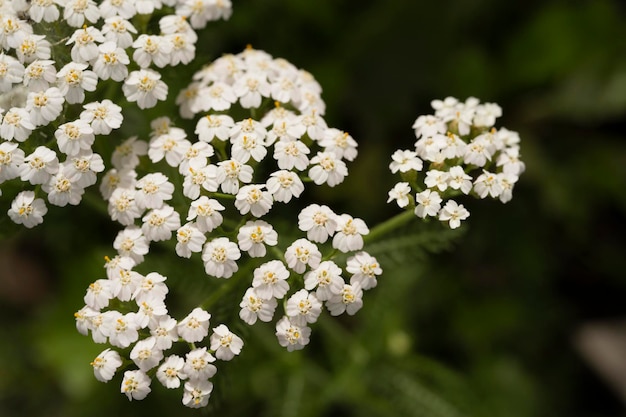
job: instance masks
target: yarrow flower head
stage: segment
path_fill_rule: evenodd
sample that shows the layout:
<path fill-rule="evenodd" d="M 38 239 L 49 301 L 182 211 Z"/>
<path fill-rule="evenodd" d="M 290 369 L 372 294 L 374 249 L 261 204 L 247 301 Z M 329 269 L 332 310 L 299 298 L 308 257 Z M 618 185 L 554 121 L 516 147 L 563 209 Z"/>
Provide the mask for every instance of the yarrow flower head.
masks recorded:
<path fill-rule="evenodd" d="M 390 169 L 392 173 L 399 173 L 403 180 L 397 183 L 389 193 L 388 202 L 396 201 L 401 208 L 411 209 L 420 218 L 433 217 L 447 223 L 450 228 L 457 228 L 470 216 L 468 209 L 451 198 L 470 196 L 482 199 L 490 197 L 505 203 L 511 200 L 513 188 L 526 167 L 521 160 L 518 134 L 505 128 L 495 129 L 496 119 L 502 115 L 502 109 L 495 103 L 480 103 L 478 99 L 472 97 L 462 102 L 452 96 L 442 100 L 433 100 L 431 104 L 435 114 L 419 116 L 413 125 L 417 140 L 414 150 L 398 150 L 393 154 Z"/>

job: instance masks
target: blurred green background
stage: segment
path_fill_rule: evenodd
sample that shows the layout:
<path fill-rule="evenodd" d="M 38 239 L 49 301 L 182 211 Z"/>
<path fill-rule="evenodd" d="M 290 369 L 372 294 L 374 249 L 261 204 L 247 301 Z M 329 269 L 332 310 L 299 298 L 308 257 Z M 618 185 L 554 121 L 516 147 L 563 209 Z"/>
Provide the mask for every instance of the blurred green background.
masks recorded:
<path fill-rule="evenodd" d="M 619 0 L 506 2 L 497 0 L 446 0 L 435 2 L 412 0 L 235 0 L 231 20 L 212 24 L 203 33 L 198 53 L 208 61 L 224 53 L 238 53 L 249 43 L 311 72 L 324 88 L 328 124 L 350 132 L 359 143 L 359 158 L 349 166 L 351 176 L 337 189 L 319 191 L 329 206 L 365 219 L 370 226 L 398 212 L 384 201 L 396 179 L 387 173 L 390 155 L 397 148 L 410 148 L 415 141 L 411 126 L 417 115 L 431 113 L 430 100 L 452 96 L 499 103 L 505 113 L 496 125 L 520 132 L 526 171 L 507 206 L 494 201 L 466 201 L 472 216 L 451 242 L 441 228 L 420 228 L 428 243 L 410 250 L 379 255 L 385 272 L 376 289 L 366 293 L 364 308 L 354 317 L 319 322 L 314 329 L 312 343 L 305 351 L 288 354 L 276 344 L 272 326 L 257 325 L 232 329 L 245 335 L 246 347 L 239 358 L 220 367 L 208 409 L 192 412 L 180 404 L 181 391 L 171 392 L 156 387 L 145 401 L 129 403 L 119 391 L 119 379 L 104 385 L 94 380 L 89 362 L 104 348 L 76 332 L 73 317 L 89 283 L 102 276 L 102 255 L 109 254 L 116 228 L 96 210 L 70 208 L 51 210 L 42 226 L 2 241 L 0 257 L 0 416 L 218 415 L 237 416 L 366 416 L 613 417 L 626 415 L 618 389 L 600 376 L 576 346 L 581 325 L 598 322 L 619 323 L 626 315 L 626 218 L 626 6 Z M 406 238 L 416 231 L 410 228 L 397 233 Z"/>

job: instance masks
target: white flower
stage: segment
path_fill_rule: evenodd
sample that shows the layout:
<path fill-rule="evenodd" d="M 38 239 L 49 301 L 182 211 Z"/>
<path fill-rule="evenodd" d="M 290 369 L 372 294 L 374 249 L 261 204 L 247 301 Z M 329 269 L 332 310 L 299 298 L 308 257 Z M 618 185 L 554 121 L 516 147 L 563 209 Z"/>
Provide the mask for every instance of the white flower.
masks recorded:
<path fill-rule="evenodd" d="M 476 107 L 476 113 L 474 114 L 473 125 L 480 127 L 490 127 L 494 125 L 497 118 L 502 116 L 502 110 L 500 106 L 495 103 L 485 103 Z"/>
<path fill-rule="evenodd" d="M 93 368 L 95 377 L 98 381 L 107 382 L 112 379 L 116 371 L 122 364 L 121 358 L 118 352 L 109 348 L 107 348 L 96 357 L 90 364 Z"/>
<path fill-rule="evenodd" d="M 156 340 L 155 346 L 163 351 L 171 348 L 172 344 L 178 340 L 177 321 L 166 314 L 157 318 L 156 320 L 149 324 L 150 329 L 150 333 Z"/>
<path fill-rule="evenodd" d="M 140 228 L 135 226 L 131 226 L 119 231 L 113 243 L 114 250 L 115 248 L 121 256 L 126 256 L 131 258 L 138 264 L 142 262 L 144 257 L 149 251 L 149 243 L 147 238 L 143 234 Z"/>
<path fill-rule="evenodd" d="M 109 199 L 108 212 L 112 220 L 117 221 L 121 224 L 127 226 L 133 224 L 135 219 L 141 217 L 143 211 L 137 205 L 135 200 L 136 190 L 123 188 L 118 188 L 114 190 Z"/>
<path fill-rule="evenodd" d="M 211 317 L 211 314 L 200 308 L 194 308 L 186 317 L 177 324 L 177 329 L 179 336 L 189 343 L 192 343 L 201 341 L 208 335 L 209 321 Z"/>
<path fill-rule="evenodd" d="M 179 166 L 179 172 L 183 175 L 189 171 L 190 167 L 195 167 L 206 166 L 210 157 L 214 155 L 214 148 L 209 144 L 205 142 L 199 141 L 188 147 L 182 160 Z"/>
<path fill-rule="evenodd" d="M 318 152 L 316 156 L 310 161 L 313 166 L 309 171 L 309 176 L 315 184 L 319 185 L 325 183 L 332 187 L 342 182 L 348 174 L 347 166 L 342 160 L 338 159 L 334 153 L 326 152 Z"/>
<path fill-rule="evenodd" d="M 51 46 L 44 35 L 37 35 L 29 34 L 24 37 L 19 45 L 16 49 L 17 58 L 23 63 L 30 63 L 38 59 L 43 60 L 48 60 L 51 56 Z"/>
<path fill-rule="evenodd" d="M 449 225 L 451 229 L 459 228 L 461 221 L 468 218 L 470 214 L 463 206 L 458 204 L 453 200 L 449 200 L 446 204 L 441 210 L 439 214 L 439 220 L 444 221 L 449 221 Z"/>
<path fill-rule="evenodd" d="M 338 158 L 353 161 L 357 155 L 357 143 L 348 133 L 335 128 L 330 128 L 325 131 L 323 138 L 319 141 L 319 145 L 323 147 L 325 152 L 333 152 Z"/>
<path fill-rule="evenodd" d="M 130 19 L 136 14 L 135 1 L 129 0 L 105 0 L 100 3 L 99 8 L 102 17 L 106 19 L 116 16 L 126 19 Z"/>
<path fill-rule="evenodd" d="M 332 244 L 333 248 L 337 249 L 342 252 L 347 252 L 361 249 L 363 246 L 363 235 L 369 234 L 369 230 L 364 221 L 346 214 L 337 216 L 337 224 L 336 233 L 333 238 Z"/>
<path fill-rule="evenodd" d="M 215 357 L 208 352 L 206 347 L 195 349 L 187 353 L 186 356 L 185 365 L 183 369 L 184 372 L 190 380 L 205 380 L 214 376 L 218 369 L 211 363 L 215 361 Z"/>
<path fill-rule="evenodd" d="M 187 33 L 175 33 L 173 34 L 169 34 L 165 36 L 168 42 L 172 44 L 173 48 L 169 56 L 169 65 L 175 66 L 181 63 L 186 65 L 194 59 L 195 55 L 195 47 L 194 42 L 197 37 L 194 32 L 193 36 Z"/>
<path fill-rule="evenodd" d="M 437 216 L 441 207 L 442 200 L 438 193 L 434 191 L 428 189 L 424 191 L 416 194 L 416 206 L 414 211 L 416 216 L 423 218 L 427 216 Z"/>
<path fill-rule="evenodd" d="M 20 178 L 24 181 L 28 181 L 34 185 L 47 183 L 54 174 L 58 171 L 59 167 L 58 159 L 54 151 L 44 146 L 40 146 L 35 149 L 36 150 L 25 158 L 23 163 L 20 167 Z"/>
<path fill-rule="evenodd" d="M 130 301 L 136 292 L 144 277 L 137 272 L 131 269 L 134 265 L 134 261 L 129 265 L 125 265 L 117 270 L 117 274 L 112 274 L 108 277 L 111 281 L 111 292 L 114 297 L 121 301 Z M 124 260 L 131 260 L 133 258 L 123 257 Z"/>
<path fill-rule="evenodd" d="M 64 5 L 64 12 L 63 17 L 67 22 L 67 24 L 73 27 L 79 27 L 83 26 L 85 19 L 92 23 L 96 23 L 100 16 L 100 12 L 96 4 L 93 0 L 69 0 Z"/>
<path fill-rule="evenodd" d="M 224 180 L 226 178 L 225 173 L 214 164 L 206 165 L 206 158 L 204 161 L 193 163 L 188 169 L 184 176 L 183 187 L 183 195 L 190 199 L 197 199 L 200 195 L 201 187 L 207 191 L 214 192 L 218 190 L 219 186 Z"/>
<path fill-rule="evenodd" d="M 138 340 L 138 326 L 135 320 L 135 313 L 128 313 L 124 315 L 117 311 L 108 311 L 103 314 L 102 333 L 109 338 L 109 343 L 115 347 L 126 348 L 131 344 Z"/>
<path fill-rule="evenodd" d="M 165 201 L 172 199 L 172 195 L 174 191 L 174 186 L 165 175 L 159 172 L 148 174 L 136 182 L 137 193 L 135 197 L 137 205 L 142 209 L 157 209 L 162 207 Z"/>
<path fill-rule="evenodd" d="M 411 188 L 408 182 L 398 182 L 393 188 L 393 189 L 388 192 L 388 197 L 387 204 L 395 200 L 399 207 L 403 208 L 409 205 L 409 193 L 411 192 Z"/>
<path fill-rule="evenodd" d="M 326 302 L 326 306 L 332 316 L 336 316 L 346 312 L 350 315 L 353 315 L 362 307 L 363 303 L 362 298 L 363 292 L 358 283 L 353 285 L 345 284 L 340 293 L 334 296 Z"/>
<path fill-rule="evenodd" d="M 54 22 L 58 20 L 60 13 L 55 3 L 51 0 L 36 0 L 31 2 L 31 6 L 28 12 L 30 19 L 38 23 L 42 21 L 49 22 Z"/>
<path fill-rule="evenodd" d="M 176 355 L 172 355 L 167 357 L 158 369 L 156 375 L 157 379 L 168 389 L 174 389 L 180 387 L 180 380 L 187 377 L 183 370 L 186 361 L 181 357 Z"/>
<path fill-rule="evenodd" d="M 430 188 L 436 188 L 442 192 L 446 190 L 448 186 L 449 174 L 448 172 L 432 169 L 426 172 L 426 177 L 424 181 L 425 185 Z"/>
<path fill-rule="evenodd" d="M 54 175 L 50 177 L 49 181 L 43 184 L 42 187 L 43 191 L 48 194 L 48 200 L 51 204 L 62 207 L 66 206 L 67 204 L 78 205 L 80 202 L 84 193 L 84 188 L 79 186 L 76 182 L 70 180 L 66 174 L 67 169 L 65 164 L 60 164 L 58 170 Z"/>
<path fill-rule="evenodd" d="M 301 289 L 292 295 L 287 301 L 285 311 L 290 320 L 291 323 L 300 326 L 306 326 L 307 324 L 316 322 L 322 310 L 322 304 L 313 293 L 309 293 L 306 289 Z"/>
<path fill-rule="evenodd" d="M 59 150 L 64 153 L 70 156 L 77 155 L 82 150 L 90 150 L 95 140 L 95 136 L 92 128 L 86 121 L 79 119 L 72 122 L 65 123 L 59 126 L 55 132 L 55 136 Z"/>
<path fill-rule="evenodd" d="M 153 70 L 147 69 L 140 70 L 131 72 L 125 81 L 122 89 L 126 98 L 130 102 L 137 102 L 138 107 L 142 109 L 154 107 L 159 100 L 163 101 L 167 98 L 168 90 L 168 86 L 161 79 L 161 75 Z"/>
<path fill-rule="evenodd" d="M 303 349 L 305 345 L 309 344 L 311 329 L 307 326 L 300 326 L 293 324 L 287 316 L 285 316 L 279 320 L 276 325 L 276 335 L 281 346 L 286 347 L 288 351 L 291 351 Z"/>
<path fill-rule="evenodd" d="M 514 184 L 518 181 L 518 177 L 515 175 L 504 173 L 497 174 L 497 178 L 503 191 L 499 194 L 499 198 L 502 203 L 506 203 L 512 199 L 512 192 Z"/>
<path fill-rule="evenodd" d="M 91 63 L 95 61 L 99 54 L 98 43 L 104 42 L 105 38 L 102 34 L 99 29 L 91 26 L 86 26 L 75 31 L 65 45 L 75 44 L 74 45 L 71 50 L 71 57 L 73 62 L 82 64 Z"/>
<path fill-rule="evenodd" d="M 185 382 L 182 403 L 186 406 L 192 408 L 198 408 L 206 406 L 213 388 L 213 383 L 207 380 L 195 379 Z"/>
<path fill-rule="evenodd" d="M 183 0 L 176 11 L 177 14 L 188 17 L 192 27 L 196 29 L 200 29 L 205 27 L 208 21 L 218 20 L 219 18 L 228 19 L 231 13 L 231 4 L 230 0 L 224 0 L 220 2 L 216 2 L 211 0 Z"/>
<path fill-rule="evenodd" d="M 0 144 L 0 183 L 15 178 L 19 175 L 19 168 L 24 160 L 24 151 L 18 147 L 18 144 L 13 142 L 4 142 Z"/>
<path fill-rule="evenodd" d="M 261 300 L 282 299 L 285 295 L 289 288 L 287 281 L 289 277 L 289 272 L 281 261 L 277 260 L 273 260 L 265 263 L 255 269 L 253 275 L 252 286 L 254 290 L 254 296 L 263 299 Z M 253 305 L 255 304 L 255 300 L 249 300 Z M 253 311 L 258 310 L 259 307 Z"/>
<path fill-rule="evenodd" d="M 232 146 L 231 153 L 232 158 L 244 163 L 248 161 L 251 157 L 257 162 L 262 160 L 267 155 L 267 150 L 262 139 L 257 138 L 253 133 L 249 135 L 239 135 L 231 139 Z"/>
<path fill-rule="evenodd" d="M 291 244 L 286 250 L 285 255 L 285 259 L 289 268 L 300 274 L 304 272 L 307 266 L 311 268 L 316 268 L 319 266 L 321 259 L 321 253 L 316 245 L 305 239 L 298 239 Z"/>
<path fill-rule="evenodd" d="M 113 297 L 111 290 L 111 282 L 106 279 L 100 279 L 90 284 L 84 297 L 84 301 L 87 306 L 93 309 L 98 311 L 108 306 L 109 302 Z"/>
<path fill-rule="evenodd" d="M 274 246 L 278 243 L 278 237 L 277 233 L 269 223 L 261 220 L 249 221 L 239 229 L 237 237 L 239 248 L 243 251 L 247 251 L 251 257 L 263 257 L 266 253 L 265 245 Z"/>
<path fill-rule="evenodd" d="M 224 193 L 231 194 L 237 194 L 239 191 L 239 182 L 248 183 L 252 180 L 253 170 L 249 165 L 245 165 L 235 159 L 231 159 L 218 162 L 218 167 L 225 173 L 225 179 L 221 184 L 221 188 Z"/>
<path fill-rule="evenodd" d="M 392 156 L 392 161 L 389 166 L 392 173 L 401 172 L 407 172 L 412 170 L 417 171 L 421 171 L 423 167 L 423 162 L 417 157 L 417 153 L 413 151 L 407 150 L 396 150 Z"/>
<path fill-rule="evenodd" d="M 159 135 L 150 140 L 148 154 L 151 161 L 155 163 L 165 158 L 169 166 L 176 167 L 180 164 L 190 144 L 186 139 L 186 134 L 184 130 L 179 128 L 171 128 L 165 133 Z"/>
<path fill-rule="evenodd" d="M 111 16 L 106 18 L 102 28 L 102 32 L 107 41 L 114 41 L 120 48 L 125 49 L 131 46 L 134 40 L 133 39 L 132 34 L 137 33 L 137 31 L 131 23 L 127 19 L 131 18 L 121 14 L 118 16 Z M 134 3 L 134 1 L 127 0 L 125 3 Z"/>
<path fill-rule="evenodd" d="M 361 289 L 366 290 L 376 287 L 377 283 L 376 277 L 382 274 L 382 269 L 376 258 L 365 252 L 359 252 L 347 259 L 346 271 L 353 274 L 350 280 L 350 284 L 353 285 L 358 284 Z"/>
<path fill-rule="evenodd" d="M 163 357 L 163 352 L 155 347 L 155 337 L 150 337 L 136 343 L 132 350 L 130 352 L 129 356 L 141 371 L 146 372 L 158 365 Z"/>
<path fill-rule="evenodd" d="M 36 126 L 31 120 L 29 112 L 25 108 L 12 107 L 5 115 L 0 126 L 0 134 L 3 140 L 10 140 L 14 139 L 17 141 L 22 142 L 27 139 Z"/>
<path fill-rule="evenodd" d="M 143 400 L 151 391 L 150 385 L 151 379 L 147 374 L 140 370 L 135 370 L 133 371 L 125 371 L 123 380 L 121 386 L 121 392 L 125 394 L 129 400 Z"/>
<path fill-rule="evenodd" d="M 522 174 L 525 170 L 525 164 L 520 159 L 520 151 L 518 145 L 514 145 L 504 149 L 499 153 L 496 165 L 502 167 L 502 171 L 504 174 L 518 176 Z"/>
<path fill-rule="evenodd" d="M 234 243 L 229 241 L 227 237 L 219 237 L 205 244 L 202 254 L 202 259 L 204 262 L 206 273 L 217 278 L 229 278 L 238 270 L 238 266 L 236 262 L 241 256 L 238 246 Z"/>
<path fill-rule="evenodd" d="M 83 106 L 85 110 L 80 114 L 80 118 L 91 124 L 94 134 L 102 134 L 107 135 L 114 129 L 118 129 L 121 125 L 123 118 L 121 111 L 121 107 L 111 101 L 111 100 L 106 99 L 99 102 L 94 102 L 86 104 Z"/>
<path fill-rule="evenodd" d="M 31 122 L 38 126 L 46 125 L 57 118 L 61 113 L 63 109 L 64 95 L 57 87 L 51 87 L 44 91 L 36 92 L 32 92 L 28 94 L 25 110 L 29 112 Z"/>
<path fill-rule="evenodd" d="M 64 164 L 64 172 L 68 179 L 73 182 L 79 187 L 84 188 L 91 186 L 97 182 L 97 173 L 104 171 L 104 162 L 101 156 L 92 152 L 91 150 L 85 150 L 66 160 Z"/>
<path fill-rule="evenodd" d="M 206 112 L 210 110 L 219 111 L 228 110 L 231 106 L 231 104 L 237 102 L 237 97 L 233 91 L 232 87 L 222 82 L 218 81 L 207 87 L 202 88 L 199 90 L 197 100 L 195 100 L 192 106 L 192 111 L 197 112 L 203 111 Z"/>
<path fill-rule="evenodd" d="M 225 324 L 221 324 L 212 330 L 213 332 L 210 338 L 210 349 L 214 351 L 217 359 L 228 361 L 232 359 L 235 355 L 239 355 L 243 346 L 243 340 L 238 336 L 231 332 Z"/>
<path fill-rule="evenodd" d="M 168 205 L 165 205 L 160 208 L 149 211 L 142 219 L 142 232 L 150 241 L 161 241 L 170 239 L 173 231 L 178 229 L 181 225 L 180 216 L 174 209 L 174 208 Z"/>
<path fill-rule="evenodd" d="M 144 297 L 142 301 L 136 303 L 139 308 L 136 315 L 136 321 L 140 328 L 145 328 L 152 324 L 156 323 L 159 318 L 167 315 L 167 309 L 163 298 L 153 294 L 154 295 Z"/>
<path fill-rule="evenodd" d="M 448 178 L 448 183 L 451 189 L 460 190 L 465 194 L 468 194 L 472 188 L 472 177 L 465 172 L 461 166 L 455 166 L 450 168 Z"/>
<path fill-rule="evenodd" d="M 309 148 L 302 142 L 298 140 L 291 141 L 280 141 L 275 144 L 274 149 L 274 157 L 277 161 L 279 169 L 289 170 L 295 168 L 300 171 L 305 170 L 309 164 L 309 159 L 307 155 L 310 153 Z"/>
<path fill-rule="evenodd" d="M 25 68 L 23 85 L 27 87 L 29 91 L 40 91 L 45 90 L 51 86 L 49 85 L 57 81 L 56 74 L 55 61 L 49 60 L 35 60 Z"/>
<path fill-rule="evenodd" d="M 141 34 L 131 46 L 136 49 L 133 54 L 133 60 L 142 68 L 148 68 L 152 62 L 158 67 L 162 68 L 170 62 L 170 58 L 169 56 L 173 48 L 173 45 L 168 37 L 153 35 Z"/>
<path fill-rule="evenodd" d="M 118 82 L 123 81 L 128 75 L 127 65 L 129 65 L 130 60 L 124 49 L 120 48 L 115 42 L 109 41 L 98 46 L 98 51 L 99 53 L 93 65 L 93 70 L 101 80 L 106 80 L 111 79 Z"/>
<path fill-rule="evenodd" d="M 310 291 L 316 288 L 316 297 L 321 301 L 325 301 L 329 299 L 333 296 L 340 293 L 341 289 L 344 284 L 344 280 L 341 276 L 342 270 L 332 261 L 324 261 L 316 268 L 304 275 L 304 285 L 305 289 Z"/>
<path fill-rule="evenodd" d="M 272 320 L 277 304 L 276 298 L 265 299 L 259 296 L 255 288 L 248 288 L 239 305 L 241 309 L 239 315 L 243 321 L 250 325 L 254 324 L 258 319 L 264 322 L 268 322 Z"/>
<path fill-rule="evenodd" d="M 121 170 L 124 169 L 134 169 L 140 162 L 139 157 L 147 154 L 148 150 L 148 144 L 142 140 L 138 140 L 136 136 L 132 136 L 120 144 L 116 146 L 111 157 L 111 161 L 114 167 Z"/>
<path fill-rule="evenodd" d="M 271 174 L 269 179 L 267 181 L 267 189 L 272 195 L 274 200 L 281 202 L 288 203 L 292 197 L 298 198 L 304 190 L 304 185 L 297 174 L 291 171 L 285 170 L 281 170 Z"/>
<path fill-rule="evenodd" d="M 235 201 L 235 206 L 243 216 L 249 212 L 256 217 L 261 217 L 270 211 L 273 203 L 272 195 L 267 191 L 263 191 L 264 185 L 253 184 L 244 186 L 237 193 Z"/>
<path fill-rule="evenodd" d="M 17 84 L 22 82 L 25 70 L 24 65 L 10 55 L 5 55 L 4 53 L 0 53 L 0 93 L 6 93 L 12 89 L 13 84 Z"/>
<path fill-rule="evenodd" d="M 491 160 L 492 153 L 490 150 L 490 145 L 485 139 L 483 135 L 479 135 L 470 142 L 466 148 L 466 151 L 464 157 L 464 163 L 482 167 L 486 164 L 488 160 Z"/>
<path fill-rule="evenodd" d="M 234 121 L 229 115 L 213 115 L 209 114 L 201 118 L 197 123 L 195 131 L 199 140 L 207 143 L 211 142 L 213 138 L 217 138 L 222 141 L 227 141 L 230 137 L 230 130 L 234 125 Z"/>
<path fill-rule="evenodd" d="M 328 237 L 333 235 L 337 227 L 336 214 L 328 207 L 324 205 L 311 204 L 302 210 L 298 216 L 298 226 L 300 230 L 307 232 L 307 238 L 312 241 L 322 243 L 326 241 Z"/>
<path fill-rule="evenodd" d="M 433 136 L 426 136 L 419 139 L 415 144 L 415 148 L 417 155 L 427 160 L 431 161 L 435 160 L 437 156 L 442 150 L 446 148 L 448 144 L 447 137 L 441 134 L 436 134 Z"/>
<path fill-rule="evenodd" d="M 133 297 L 138 304 L 151 298 L 154 298 L 163 300 L 168 292 L 168 288 L 165 282 L 167 278 L 159 273 L 152 272 L 143 277 L 142 279 L 133 295 Z"/>
<path fill-rule="evenodd" d="M 497 174 L 483 170 L 482 174 L 475 179 L 473 188 L 480 198 L 485 198 L 488 194 L 493 198 L 497 197 L 501 194 L 503 190 L 502 185 L 498 178 Z"/>
<path fill-rule="evenodd" d="M 267 75 L 262 72 L 251 71 L 246 73 L 236 81 L 233 87 L 234 93 L 239 97 L 240 103 L 243 108 L 256 108 L 260 106 L 263 98 L 269 97 L 271 93 L 270 86 L 267 80 Z"/>
<path fill-rule="evenodd" d="M 190 206 L 187 218 L 188 221 L 196 220 L 196 226 L 201 232 L 206 233 L 210 232 L 217 227 L 221 225 L 223 218 L 220 212 L 226 208 L 214 199 L 210 199 L 206 196 L 201 196 L 200 198 L 192 202 Z"/>
<path fill-rule="evenodd" d="M 206 238 L 203 232 L 198 229 L 195 223 L 191 222 L 186 224 L 177 230 L 177 242 L 175 250 L 178 256 L 186 258 L 190 258 L 192 253 L 198 253 L 202 251 Z"/>
<path fill-rule="evenodd" d="M 440 118 L 433 115 L 420 115 L 415 121 L 412 127 L 414 130 L 417 138 L 424 137 L 431 137 L 437 134 L 445 134 L 447 129 L 446 123 Z"/>

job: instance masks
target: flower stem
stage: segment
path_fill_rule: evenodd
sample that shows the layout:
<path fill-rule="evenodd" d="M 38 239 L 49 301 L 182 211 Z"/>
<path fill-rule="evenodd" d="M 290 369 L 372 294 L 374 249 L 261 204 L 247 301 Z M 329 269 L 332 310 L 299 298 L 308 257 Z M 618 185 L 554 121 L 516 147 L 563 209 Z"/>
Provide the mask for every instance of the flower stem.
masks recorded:
<path fill-rule="evenodd" d="M 370 231 L 370 233 L 364 236 L 364 243 L 370 243 L 413 220 L 417 218 L 413 211 L 414 210 L 406 210 L 396 215 L 373 227 Z"/>

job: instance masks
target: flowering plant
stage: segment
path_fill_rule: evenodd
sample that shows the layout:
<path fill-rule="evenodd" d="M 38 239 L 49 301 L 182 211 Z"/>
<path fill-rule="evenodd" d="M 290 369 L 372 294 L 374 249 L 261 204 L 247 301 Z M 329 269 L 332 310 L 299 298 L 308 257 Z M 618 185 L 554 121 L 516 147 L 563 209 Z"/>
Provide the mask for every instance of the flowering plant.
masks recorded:
<path fill-rule="evenodd" d="M 107 382 L 123 371 L 119 389 L 131 400 L 145 399 L 155 378 L 167 389 L 183 388 L 182 403 L 192 408 L 207 406 L 220 361 L 229 361 L 242 352 L 245 340 L 233 330 L 260 322 L 274 322 L 277 342 L 288 351 L 303 349 L 310 341 L 313 325 L 325 310 L 332 316 L 353 315 L 363 307 L 364 292 L 376 287 L 383 267 L 364 245 L 415 219 L 435 217 L 455 229 L 470 215 L 464 206 L 449 198 L 463 195 L 490 196 L 507 203 L 524 165 L 519 159 L 519 137 L 513 132 L 493 127 L 502 110 L 495 104 L 482 104 L 474 97 L 463 102 L 450 98 L 432 103 L 436 114 L 417 118 L 413 126 L 417 137 L 414 150 L 395 151 L 389 168 L 403 178 L 388 194 L 405 211 L 370 230 L 365 221 L 349 213 L 337 213 L 322 201 L 310 201 L 307 190 L 316 186 L 338 187 L 348 174 L 348 164 L 357 158 L 357 142 L 345 131 L 326 125 L 322 89 L 312 75 L 287 61 L 250 47 L 239 53 L 223 55 L 196 72 L 180 92 L 172 92 L 164 79 L 170 69 L 193 62 L 198 33 L 209 21 L 230 17 L 230 1 L 143 0 L 131 1 L 13 1 L 3 5 L 0 23 L 0 90 L 3 94 L 0 154 L 0 180 L 3 200 L 10 200 L 7 217 L 29 229 L 42 223 L 50 206 L 79 205 L 97 183 L 101 201 L 96 202 L 120 228 L 101 278 L 96 277 L 86 290 L 83 307 L 75 313 L 77 330 L 107 347 L 91 362 L 96 379 Z M 171 256 L 174 262 L 188 262 L 199 268 L 196 277 L 171 277 L 151 269 L 146 259 L 156 256 Z M 158 111 L 149 122 L 151 134 L 120 138 L 116 132 L 136 109 Z M 170 282 L 185 279 L 202 280 L 202 292 L 186 298 L 172 292 Z M 170 97 L 175 97 L 179 115 L 160 115 L 157 108 Z M 236 311 L 225 300 L 238 299 Z"/>

